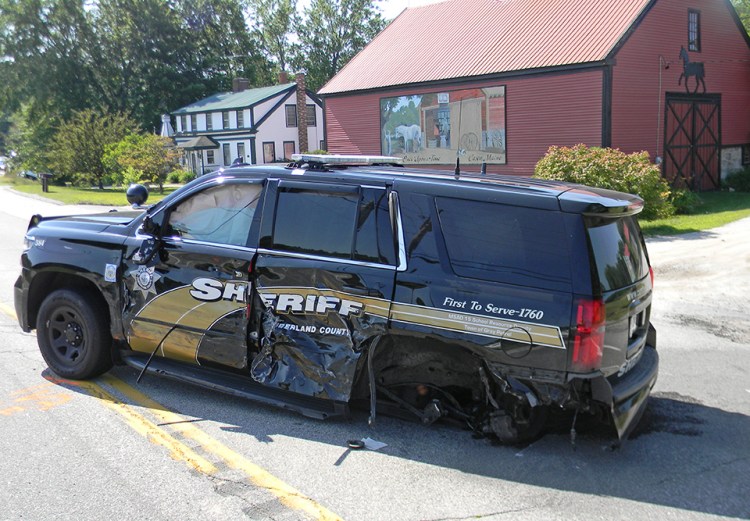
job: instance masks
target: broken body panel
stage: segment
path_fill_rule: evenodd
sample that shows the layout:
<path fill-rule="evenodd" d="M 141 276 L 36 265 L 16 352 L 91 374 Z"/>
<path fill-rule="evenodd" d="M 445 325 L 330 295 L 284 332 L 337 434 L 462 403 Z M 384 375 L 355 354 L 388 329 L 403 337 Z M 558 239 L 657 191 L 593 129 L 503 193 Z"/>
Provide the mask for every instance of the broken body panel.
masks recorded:
<path fill-rule="evenodd" d="M 19 322 L 25 331 L 34 330 L 45 295 L 57 288 L 89 289 L 109 312 L 109 329 L 121 359 L 134 367 L 277 405 L 317 418 L 346 414 L 349 404 L 364 403 L 374 420 L 376 410 L 405 414 L 428 424 L 447 416 L 465 423 L 478 432 L 511 442 L 538 434 L 550 408 L 587 412 L 606 411 L 622 439 L 637 423 L 657 374 L 656 338 L 649 321 L 652 285 L 642 237 L 635 221 L 639 200 L 633 196 L 563 184 L 493 178 L 453 179 L 419 171 L 410 176 L 398 168 L 380 168 L 363 172 L 269 167 L 235 169 L 196 180 L 144 213 L 31 220 L 15 295 Z M 578 316 L 590 309 L 582 301 L 600 306 L 599 337 Z M 591 367 L 578 366 L 573 354 L 579 347 L 595 355 Z M 597 264 L 596 241 L 618 250 Z"/>

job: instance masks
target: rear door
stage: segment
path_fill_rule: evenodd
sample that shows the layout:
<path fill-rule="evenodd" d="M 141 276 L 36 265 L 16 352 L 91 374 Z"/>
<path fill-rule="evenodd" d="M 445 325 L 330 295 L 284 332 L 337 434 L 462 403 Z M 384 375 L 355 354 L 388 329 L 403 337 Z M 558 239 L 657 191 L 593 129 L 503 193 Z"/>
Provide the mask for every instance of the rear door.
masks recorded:
<path fill-rule="evenodd" d="M 260 314 L 258 328 L 260 351 L 250 365 L 253 379 L 264 384 L 319 398 L 348 401 L 359 356 L 376 337 L 385 333 L 393 290 L 396 267 L 393 234 L 388 205 L 388 189 L 384 186 L 337 185 L 320 182 L 282 180 L 270 184 L 265 201 L 259 249 L 254 271 L 255 296 Z"/>

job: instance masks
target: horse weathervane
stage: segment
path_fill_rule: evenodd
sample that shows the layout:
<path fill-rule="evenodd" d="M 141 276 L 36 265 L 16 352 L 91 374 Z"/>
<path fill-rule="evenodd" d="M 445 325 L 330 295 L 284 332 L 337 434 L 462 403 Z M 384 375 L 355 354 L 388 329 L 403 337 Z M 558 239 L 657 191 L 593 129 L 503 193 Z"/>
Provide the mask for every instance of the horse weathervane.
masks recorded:
<path fill-rule="evenodd" d="M 694 93 L 698 92 L 698 88 L 701 84 L 703 88 L 702 92 L 706 93 L 706 87 L 704 79 L 705 74 L 703 62 L 690 62 L 689 56 L 687 51 L 682 45 L 679 55 L 683 62 L 683 71 L 678 80 L 678 84 L 680 86 L 684 77 L 685 83 L 685 88 L 686 92 L 690 93 L 688 82 L 690 76 L 695 76 L 695 87 L 692 92 Z"/>

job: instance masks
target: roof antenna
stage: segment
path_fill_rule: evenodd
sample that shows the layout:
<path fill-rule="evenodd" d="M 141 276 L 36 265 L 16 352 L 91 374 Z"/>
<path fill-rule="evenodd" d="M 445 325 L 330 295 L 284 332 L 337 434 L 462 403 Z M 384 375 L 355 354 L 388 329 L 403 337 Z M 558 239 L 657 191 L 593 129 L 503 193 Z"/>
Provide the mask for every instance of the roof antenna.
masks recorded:
<path fill-rule="evenodd" d="M 456 178 L 458 179 L 460 176 L 460 159 L 457 155 L 456 161 L 456 165 L 454 173 Z"/>
<path fill-rule="evenodd" d="M 480 171 L 481 175 L 486 175 L 486 162 L 487 161 L 483 160 L 481 165 L 481 169 Z"/>

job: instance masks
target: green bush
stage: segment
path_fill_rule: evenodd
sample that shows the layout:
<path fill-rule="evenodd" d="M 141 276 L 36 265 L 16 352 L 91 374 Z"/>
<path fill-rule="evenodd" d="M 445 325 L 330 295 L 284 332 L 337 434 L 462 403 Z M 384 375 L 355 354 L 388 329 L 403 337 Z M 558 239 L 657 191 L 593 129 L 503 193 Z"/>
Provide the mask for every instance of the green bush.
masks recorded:
<path fill-rule="evenodd" d="M 746 167 L 743 169 L 734 171 L 728 174 L 725 180 L 725 183 L 728 188 L 741 192 L 750 192 L 750 167 Z"/>
<path fill-rule="evenodd" d="M 178 179 L 179 183 L 185 184 L 195 179 L 196 177 L 195 173 L 191 171 L 187 170 L 178 170 Z"/>
<path fill-rule="evenodd" d="M 675 214 L 675 208 L 670 198 L 670 187 L 661 176 L 659 167 L 651 162 L 647 152 L 627 154 L 615 149 L 592 147 L 580 144 L 573 147 L 550 147 L 547 153 L 536 165 L 534 177 L 546 179 L 559 180 L 635 194 L 644 200 L 644 209 L 640 216 L 644 219 L 666 218 Z"/>
<path fill-rule="evenodd" d="M 675 213 L 678 214 L 687 215 L 696 213 L 698 209 L 703 203 L 699 196 L 695 193 L 685 189 L 672 189 L 670 196 L 670 201 L 675 209 Z"/>

